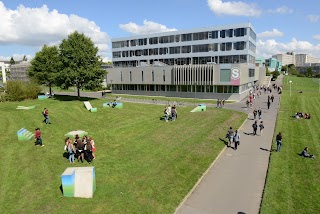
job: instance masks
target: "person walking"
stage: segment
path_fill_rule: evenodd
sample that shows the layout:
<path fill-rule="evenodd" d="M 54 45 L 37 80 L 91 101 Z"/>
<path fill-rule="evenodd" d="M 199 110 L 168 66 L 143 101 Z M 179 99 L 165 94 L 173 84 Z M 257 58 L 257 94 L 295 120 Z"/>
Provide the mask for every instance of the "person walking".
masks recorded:
<path fill-rule="evenodd" d="M 36 128 L 35 131 L 35 136 L 34 134 L 35 138 L 35 146 L 39 145 L 40 146 L 44 146 L 42 142 L 42 138 L 41 137 L 42 135 L 40 131 L 40 128 Z"/>
<path fill-rule="evenodd" d="M 261 120 L 262 112 L 261 108 L 259 108 L 257 114 L 258 112 L 258 116 L 259 120 Z"/>
<path fill-rule="evenodd" d="M 47 108 L 44 109 L 44 114 L 43 112 L 45 119 L 45 123 L 47 124 L 51 124 L 49 116 L 49 113 Z"/>
<path fill-rule="evenodd" d="M 276 137 L 277 147 L 276 151 L 279 152 L 280 152 L 280 151 L 282 147 L 282 134 L 280 131 Z"/>
<path fill-rule="evenodd" d="M 258 129 L 257 121 L 255 121 L 252 126 L 253 128 L 253 135 L 257 135 L 257 127 Z"/>
<path fill-rule="evenodd" d="M 234 149 L 237 150 L 237 146 L 240 145 L 240 133 L 239 135 L 238 130 L 235 131 L 234 139 L 234 143 L 235 145 Z"/>
<path fill-rule="evenodd" d="M 259 125 L 260 131 L 260 135 L 261 137 L 263 132 L 264 126 L 263 121 L 261 121 Z"/>
<path fill-rule="evenodd" d="M 269 98 L 267 104 L 268 110 L 270 107 L 270 105 L 271 103 Z"/>
<path fill-rule="evenodd" d="M 257 109 L 255 108 L 253 112 L 254 120 L 256 120 L 257 113 Z"/>
<path fill-rule="evenodd" d="M 234 139 L 234 132 L 231 126 L 228 131 L 227 135 L 229 142 L 228 140 L 228 145 L 226 146 L 230 147 Z"/>
<path fill-rule="evenodd" d="M 272 95 L 270 99 L 271 99 L 272 103 L 274 100 L 274 95 Z"/>

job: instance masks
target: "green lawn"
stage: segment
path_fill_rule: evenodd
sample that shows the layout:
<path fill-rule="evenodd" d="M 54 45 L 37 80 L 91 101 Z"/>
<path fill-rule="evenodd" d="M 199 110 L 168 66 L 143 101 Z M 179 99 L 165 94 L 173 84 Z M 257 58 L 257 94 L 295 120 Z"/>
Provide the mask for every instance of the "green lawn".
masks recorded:
<path fill-rule="evenodd" d="M 223 138 L 229 126 L 239 127 L 246 117 L 244 114 L 223 109 L 208 108 L 206 112 L 190 113 L 193 107 L 184 107 L 178 108 L 178 119 L 174 122 L 167 123 L 160 120 L 164 106 L 158 105 L 146 105 L 130 103 L 124 103 L 124 109 L 102 108 L 103 100 L 96 99 L 90 101 L 93 107 L 98 107 L 98 112 L 90 113 L 84 107 L 82 102 L 64 98 L 59 100 L 34 100 L 12 103 L 0 103 L 0 140 L 1 144 L 0 169 L 0 213 L 128 213 L 172 213 L 197 180 L 208 167 L 225 145 L 219 138 Z M 97 189 L 92 199 L 64 198 L 60 190 L 61 180 L 60 176 L 67 167 L 71 166 L 63 156 L 64 134 L 77 129 L 88 131 L 90 136 L 94 138 L 97 148 L 96 154 L 97 158 L 91 165 L 96 166 L 96 179 Z M 44 147 L 35 147 L 32 141 L 18 141 L 16 133 L 22 127 L 32 131 L 37 127 L 42 128 Z M 52 125 L 43 125 L 41 112 L 45 106 L 49 109 Z M 30 110 L 15 110 L 18 105 L 28 106 L 33 104 L 37 105 L 36 109 Z M 89 166 L 89 164 L 76 162 L 75 166 Z"/>
<path fill-rule="evenodd" d="M 303 213 L 307 214 L 312 213 L 320 213 L 320 146 L 319 142 L 320 136 L 320 96 L 318 83 L 309 78 L 301 78 L 286 76 L 284 80 L 284 89 L 281 101 L 281 106 L 277 121 L 276 132 L 282 131 L 283 135 L 283 147 L 280 153 L 272 152 L 266 186 L 261 211 L 262 214 L 291 213 Z M 300 119 L 300 120 L 291 117 L 297 111 L 311 113 L 311 120 Z M 315 154 L 316 158 L 314 160 L 302 157 L 298 155 L 308 145 L 310 154 Z M 289 80 L 292 80 L 292 95 L 290 98 L 290 91 Z M 273 144 L 273 150 L 277 146 Z"/>

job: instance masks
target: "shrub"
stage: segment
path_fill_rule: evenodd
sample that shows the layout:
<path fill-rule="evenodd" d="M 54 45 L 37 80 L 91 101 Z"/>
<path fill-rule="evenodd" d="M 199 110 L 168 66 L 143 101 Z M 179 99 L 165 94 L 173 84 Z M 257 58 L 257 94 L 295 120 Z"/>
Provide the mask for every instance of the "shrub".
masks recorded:
<path fill-rule="evenodd" d="M 38 97 L 36 96 L 40 93 L 41 89 L 39 86 L 31 83 L 25 83 L 21 81 L 8 81 L 6 85 L 6 93 L 4 99 L 7 101 L 21 101 L 25 99 L 34 99 Z"/>
<path fill-rule="evenodd" d="M 300 73 L 296 75 L 298 76 L 296 77 L 306 77 L 306 75 L 302 73 Z"/>

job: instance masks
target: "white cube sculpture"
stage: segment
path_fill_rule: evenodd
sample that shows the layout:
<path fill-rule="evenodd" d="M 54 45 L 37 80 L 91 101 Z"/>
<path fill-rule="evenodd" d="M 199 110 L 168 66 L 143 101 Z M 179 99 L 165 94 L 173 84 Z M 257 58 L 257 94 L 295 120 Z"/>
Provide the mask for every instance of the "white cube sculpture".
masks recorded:
<path fill-rule="evenodd" d="M 62 181 L 63 195 L 67 197 L 92 198 L 95 190 L 96 189 L 95 174 L 95 167 L 70 167 L 65 170 L 61 176 Z"/>

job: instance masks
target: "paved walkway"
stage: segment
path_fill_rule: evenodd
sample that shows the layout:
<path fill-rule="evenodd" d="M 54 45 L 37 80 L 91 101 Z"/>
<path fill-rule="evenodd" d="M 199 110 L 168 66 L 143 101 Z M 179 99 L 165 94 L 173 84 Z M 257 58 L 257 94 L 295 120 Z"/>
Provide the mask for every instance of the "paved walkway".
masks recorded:
<path fill-rule="evenodd" d="M 268 111 L 267 106 L 267 98 L 268 94 L 263 94 L 257 99 L 252 109 L 246 109 L 245 101 L 225 105 L 226 108 L 238 111 L 246 112 L 249 116 L 240 129 L 241 141 L 237 151 L 226 147 L 216 161 L 206 173 L 200 182 L 190 194 L 186 198 L 176 210 L 177 214 L 244 214 L 254 214 L 259 213 L 261 199 L 266 177 L 270 152 L 274 131 L 277 113 L 279 108 L 279 95 L 275 92 L 273 92 L 275 99 Z M 262 136 L 253 136 L 247 133 L 252 133 L 253 116 L 252 114 L 253 108 L 262 108 L 262 118 L 265 128 Z M 166 101 L 157 101 L 129 98 L 122 98 L 123 101 L 128 102 L 159 104 L 166 104 Z M 101 98 L 101 92 L 81 92 L 82 97 Z M 58 95 L 68 95 L 77 96 L 76 92 L 59 92 Z M 275 83 L 279 85 L 282 85 L 282 76 L 281 75 Z M 183 105 L 193 106 L 193 103 L 183 103 Z M 216 106 L 212 104 L 205 104 L 208 106 Z"/>
<path fill-rule="evenodd" d="M 194 190 L 181 205 L 177 209 L 176 213 L 181 214 L 234 214 L 246 213 L 247 214 L 258 214 L 259 210 L 267 172 L 269 158 L 279 104 L 279 95 L 274 91 L 275 100 L 271 105 L 269 111 L 267 108 L 267 94 L 263 94 L 257 99 L 252 109 L 245 108 L 245 101 L 229 105 L 228 108 L 247 112 L 249 116 L 240 129 L 241 138 L 240 145 L 236 151 L 231 148 L 225 149 Z M 262 118 L 265 128 L 262 136 L 257 136 L 247 135 L 252 132 L 253 116 L 252 114 L 253 108 L 262 108 Z M 275 83 L 279 85 L 282 85 L 282 75 Z"/>

